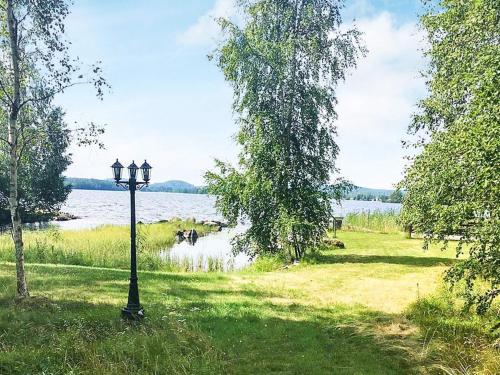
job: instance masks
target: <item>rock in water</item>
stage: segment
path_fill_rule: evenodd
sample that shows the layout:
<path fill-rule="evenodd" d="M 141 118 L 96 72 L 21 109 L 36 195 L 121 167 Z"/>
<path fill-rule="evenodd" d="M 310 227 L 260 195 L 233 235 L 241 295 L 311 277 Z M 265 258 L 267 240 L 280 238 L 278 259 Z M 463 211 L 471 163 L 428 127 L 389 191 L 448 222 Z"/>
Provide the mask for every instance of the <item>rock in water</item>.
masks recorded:
<path fill-rule="evenodd" d="M 220 228 L 220 229 L 228 227 L 228 224 L 220 221 L 214 220 L 206 220 L 201 223 L 204 225 Z"/>
<path fill-rule="evenodd" d="M 190 229 L 192 230 L 186 231 L 184 233 L 184 237 L 187 239 L 193 239 L 198 238 L 198 235 L 195 229 Z"/>
<path fill-rule="evenodd" d="M 198 237 L 198 235 L 195 229 L 191 229 L 190 231 L 186 231 L 184 232 L 184 236 L 190 245 L 195 245 L 197 241 Z"/>
<path fill-rule="evenodd" d="M 184 233 L 181 231 L 177 231 L 175 235 L 176 237 L 176 242 L 179 243 L 180 243 L 185 240 Z"/>
<path fill-rule="evenodd" d="M 55 218 L 53 219 L 56 221 L 67 221 L 72 220 L 79 219 L 79 217 L 69 213 L 63 212 L 59 212 Z"/>

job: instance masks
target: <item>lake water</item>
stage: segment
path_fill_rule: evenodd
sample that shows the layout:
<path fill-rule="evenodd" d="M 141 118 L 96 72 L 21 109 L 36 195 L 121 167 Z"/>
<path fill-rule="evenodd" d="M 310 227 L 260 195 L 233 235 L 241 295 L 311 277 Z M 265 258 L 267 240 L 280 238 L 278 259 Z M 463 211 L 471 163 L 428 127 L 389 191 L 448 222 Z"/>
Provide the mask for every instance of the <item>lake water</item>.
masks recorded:
<path fill-rule="evenodd" d="M 66 203 L 61 210 L 77 216 L 81 219 L 55 223 L 63 229 L 77 229 L 94 227 L 105 224 L 127 225 L 130 221 L 130 196 L 128 191 L 106 191 L 74 190 L 70 194 Z M 195 218 L 199 220 L 223 220 L 214 207 L 215 198 L 209 195 L 154 192 L 140 192 L 136 193 L 136 211 L 137 221 L 148 223 L 169 219 L 175 217 L 184 218 Z M 349 212 L 378 211 L 399 211 L 401 205 L 391 203 L 356 201 L 347 200 L 338 205 L 334 205 L 333 209 L 336 216 L 344 216 Z"/>
<path fill-rule="evenodd" d="M 180 266 L 186 270 L 191 271 L 203 270 L 204 271 L 214 270 L 221 271 L 227 271 L 241 269 L 245 267 L 251 263 L 251 259 L 245 254 L 241 253 L 234 256 L 232 252 L 232 248 L 231 241 L 235 235 L 244 232 L 245 226 L 239 224 L 236 228 L 226 229 L 218 233 L 213 233 L 203 237 L 198 238 L 194 244 L 190 242 L 186 241 L 176 244 L 170 249 L 164 250 L 160 252 L 160 256 L 164 261 L 173 263 Z"/>
<path fill-rule="evenodd" d="M 187 270 L 210 270 L 215 268 L 219 270 L 229 270 L 245 268 L 251 261 L 244 253 L 233 257 L 231 250 L 231 240 L 235 235 L 245 230 L 245 224 L 233 229 L 226 229 L 219 233 L 209 235 L 198 239 L 194 245 L 186 241 L 176 244 L 170 249 L 166 249 L 159 252 L 159 256 L 166 261 L 175 263 L 183 267 Z M 61 210 L 77 216 L 79 219 L 63 222 L 53 223 L 63 229 L 75 229 L 90 228 L 105 224 L 126 225 L 130 223 L 130 196 L 128 191 L 104 191 L 74 190 L 70 194 L 66 203 Z M 152 192 L 136 192 L 136 211 L 137 221 L 148 223 L 166 220 L 176 217 L 184 219 L 191 218 L 198 220 L 223 220 L 214 207 L 215 198 L 207 195 Z M 344 216 L 348 213 L 354 212 L 381 211 L 399 211 L 400 204 L 346 200 L 334 205 L 333 209 L 335 216 Z"/>

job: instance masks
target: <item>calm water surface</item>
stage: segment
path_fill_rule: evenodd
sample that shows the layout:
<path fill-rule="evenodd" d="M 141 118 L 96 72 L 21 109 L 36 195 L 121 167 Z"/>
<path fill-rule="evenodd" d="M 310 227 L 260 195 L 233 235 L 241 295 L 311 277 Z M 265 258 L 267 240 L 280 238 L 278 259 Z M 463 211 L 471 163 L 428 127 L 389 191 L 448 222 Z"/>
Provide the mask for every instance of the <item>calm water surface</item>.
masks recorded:
<path fill-rule="evenodd" d="M 62 210 L 80 217 L 80 219 L 55 223 L 63 229 L 74 229 L 89 228 L 104 224 L 110 224 L 125 225 L 130 223 L 130 197 L 128 191 L 107 191 L 73 190 Z M 223 220 L 214 207 L 215 198 L 210 195 L 151 192 L 140 192 L 136 193 L 136 212 L 137 220 L 145 223 L 149 223 L 176 217 L 185 219 L 194 217 L 198 220 Z M 334 213 L 338 216 L 344 216 L 349 212 L 378 211 L 399 211 L 400 205 L 391 203 L 356 201 L 342 201 L 341 205 L 334 205 Z"/>
<path fill-rule="evenodd" d="M 128 191 L 105 191 L 73 190 L 62 210 L 80 217 L 80 219 L 54 223 L 63 229 L 75 229 L 90 228 L 105 224 L 127 225 L 130 221 L 130 196 Z M 159 256 L 166 261 L 187 265 L 192 270 L 208 270 L 215 260 L 219 262 L 224 270 L 240 269 L 250 264 L 250 259 L 244 254 L 233 256 L 231 250 L 231 240 L 235 234 L 240 233 L 245 230 L 245 226 L 241 225 L 236 228 L 227 230 L 201 238 L 193 245 L 185 241 L 170 248 L 160 251 Z M 153 192 L 136 192 L 136 211 L 137 221 L 148 223 L 179 217 L 183 219 L 192 218 L 199 220 L 223 220 L 214 207 L 215 198 L 208 195 Z M 381 211 L 399 211 L 400 205 L 396 204 L 377 202 L 351 201 L 342 201 L 341 205 L 334 204 L 333 209 L 335 216 L 344 216 L 348 213 L 354 212 Z"/>
<path fill-rule="evenodd" d="M 66 203 L 61 210 L 77 216 L 81 219 L 55 223 L 63 229 L 77 229 L 94 227 L 105 224 L 126 225 L 130 223 L 130 195 L 128 191 L 106 191 L 74 190 L 70 194 Z M 153 192 L 138 192 L 136 194 L 136 213 L 137 221 L 148 223 L 179 217 L 185 219 L 194 217 L 198 220 L 221 219 L 214 207 L 215 198 L 207 195 L 193 194 L 184 194 Z"/>
<path fill-rule="evenodd" d="M 165 261 L 180 265 L 187 270 L 194 271 L 200 270 L 207 271 L 214 268 L 214 263 L 218 262 L 216 269 L 228 271 L 241 269 L 252 263 L 250 259 L 246 254 L 241 253 L 234 256 L 232 250 L 231 241 L 235 235 L 244 232 L 246 226 L 240 225 L 235 228 L 226 229 L 218 233 L 214 233 L 198 239 L 194 245 L 186 241 L 174 245 L 171 249 L 167 249 L 160 252 L 160 257 Z"/>

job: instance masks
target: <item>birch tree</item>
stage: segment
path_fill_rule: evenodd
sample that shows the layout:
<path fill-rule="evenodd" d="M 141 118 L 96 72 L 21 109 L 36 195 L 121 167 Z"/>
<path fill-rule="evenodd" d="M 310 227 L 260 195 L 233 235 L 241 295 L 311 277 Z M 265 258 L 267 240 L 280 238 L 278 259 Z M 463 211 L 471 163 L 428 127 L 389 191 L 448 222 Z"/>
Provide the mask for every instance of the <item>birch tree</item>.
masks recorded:
<path fill-rule="evenodd" d="M 55 96 L 72 86 L 83 84 L 91 84 L 95 86 L 98 97 L 102 96 L 105 83 L 98 65 L 89 66 L 87 72 L 77 58 L 71 58 L 69 51 L 69 43 L 65 38 L 65 20 L 69 12 L 70 1 L 64 0 L 0 0 L 0 98 L 1 112 L 4 116 L 0 125 L 6 128 L 1 139 L 6 147 L 9 163 L 9 194 L 8 198 L 12 225 L 12 238 L 14 243 L 17 279 L 17 296 L 21 298 L 29 296 L 24 265 L 24 255 L 19 196 L 19 174 L 22 167 L 21 157 L 24 150 L 32 144 L 32 140 L 44 131 L 44 127 L 40 127 L 31 114 L 45 107 L 50 107 Z"/>
<path fill-rule="evenodd" d="M 319 242 L 325 233 L 331 213 L 331 198 L 341 196 L 339 186 L 330 189 L 330 178 L 338 172 L 335 162 L 339 150 L 334 138 L 336 134 L 335 121 L 337 117 L 335 109 L 337 84 L 344 79 L 348 70 L 356 65 L 357 57 L 364 51 L 360 43 L 360 33 L 354 28 L 341 28 L 340 2 L 331 0 L 260 0 L 240 2 L 245 23 L 243 28 L 225 19 L 220 21 L 225 37 L 213 56 L 234 91 L 234 111 L 238 115 L 239 127 L 236 139 L 241 148 L 238 168 L 218 161 L 218 171 L 206 173 L 209 191 L 217 196 L 217 207 L 232 224 L 243 216 L 252 223 L 245 235 L 239 237 L 236 248 L 251 254 L 289 252 L 296 259 L 302 258 L 307 248 Z"/>

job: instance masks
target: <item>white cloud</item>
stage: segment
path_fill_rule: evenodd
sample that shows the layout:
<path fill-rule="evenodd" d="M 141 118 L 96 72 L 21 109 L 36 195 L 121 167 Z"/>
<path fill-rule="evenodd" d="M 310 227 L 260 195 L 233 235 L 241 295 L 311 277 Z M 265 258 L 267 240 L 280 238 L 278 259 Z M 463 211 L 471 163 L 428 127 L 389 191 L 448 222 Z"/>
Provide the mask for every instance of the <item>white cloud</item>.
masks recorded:
<path fill-rule="evenodd" d="M 232 17 L 236 12 L 235 0 L 216 0 L 214 5 L 207 13 L 203 15 L 192 25 L 188 29 L 177 36 L 177 43 L 184 45 L 193 45 L 195 46 L 211 44 L 217 36 L 219 31 L 219 27 L 216 21 L 218 18 L 225 17 Z"/>
<path fill-rule="evenodd" d="M 421 55 L 423 36 L 415 24 L 410 22 L 397 27 L 393 18 L 389 13 L 381 13 L 373 17 L 361 19 L 357 23 L 358 28 L 364 33 L 364 40 L 369 51 L 368 55 L 360 60 L 358 67 L 338 91 L 339 104 L 337 109 L 339 116 L 338 125 L 341 150 L 338 164 L 343 174 L 359 185 L 378 187 L 390 187 L 401 179 L 404 162 L 400 141 L 404 136 L 416 103 L 425 93 L 424 81 L 419 75 L 419 71 L 424 67 L 425 62 Z"/>
<path fill-rule="evenodd" d="M 390 188 L 401 179 L 404 162 L 401 141 L 404 137 L 417 101 L 425 92 L 424 81 L 418 76 L 425 63 L 420 51 L 424 39 L 415 22 L 398 24 L 392 14 L 385 12 L 376 14 L 368 1 L 360 0 L 355 3 L 358 10 L 356 14 L 363 16 L 356 21 L 357 26 L 364 34 L 363 38 L 369 51 L 366 57 L 360 59 L 358 67 L 338 90 L 339 105 L 337 109 L 339 116 L 338 124 L 339 136 L 338 142 L 341 147 L 338 163 L 343 175 L 362 186 L 383 187 Z M 217 0 L 211 10 L 201 17 L 185 32 L 178 36 L 178 42 L 187 45 L 206 45 L 212 43 L 218 32 L 214 17 L 236 17 L 233 0 Z"/>
<path fill-rule="evenodd" d="M 74 15 L 75 21 L 69 31 L 77 53 L 87 60 L 102 59 L 106 64 L 109 79 L 113 86 L 113 93 L 105 98 L 104 103 L 96 102 L 92 93 L 78 89 L 61 97 L 61 103 L 68 112 L 68 123 L 78 119 L 80 125 L 90 121 L 109 124 L 104 139 L 108 149 L 101 151 L 74 148 L 74 164 L 67 173 L 72 176 L 105 178 L 109 176 L 109 165 L 118 156 L 125 162 L 146 157 L 154 167 L 154 180 L 181 179 L 200 184 L 204 171 L 212 167 L 212 157 L 234 161 L 237 150 L 230 137 L 236 131 L 231 110 L 231 91 L 224 82 L 224 76 L 202 55 L 193 57 L 192 51 L 181 48 L 155 48 L 166 39 L 171 42 L 176 24 L 167 11 L 158 11 L 148 29 L 136 35 L 135 31 L 124 27 L 134 14 L 136 6 L 122 10 L 125 15 L 115 16 L 113 23 L 108 16 L 115 10 L 105 13 L 82 3 L 83 10 Z M 377 13 L 370 11 L 363 14 L 357 13 L 357 25 L 363 31 L 369 54 L 359 62 L 359 66 L 338 90 L 339 135 L 338 142 L 341 147 L 338 163 L 343 175 L 359 185 L 377 187 L 389 187 L 399 180 L 404 162 L 400 141 L 404 136 L 417 100 L 425 94 L 424 84 L 418 73 L 425 63 L 419 51 L 423 37 L 414 23 L 401 23 L 389 13 Z M 212 9 L 201 17 L 183 35 L 177 35 L 178 42 L 199 46 L 197 50 L 204 51 L 217 35 L 218 29 L 212 17 L 221 16 L 238 18 L 232 0 L 211 0 Z M 149 55 L 146 50 L 154 50 L 154 54 Z M 164 24 L 173 26 L 168 31 Z M 164 1 L 158 0 L 158 5 L 164 5 Z"/>

